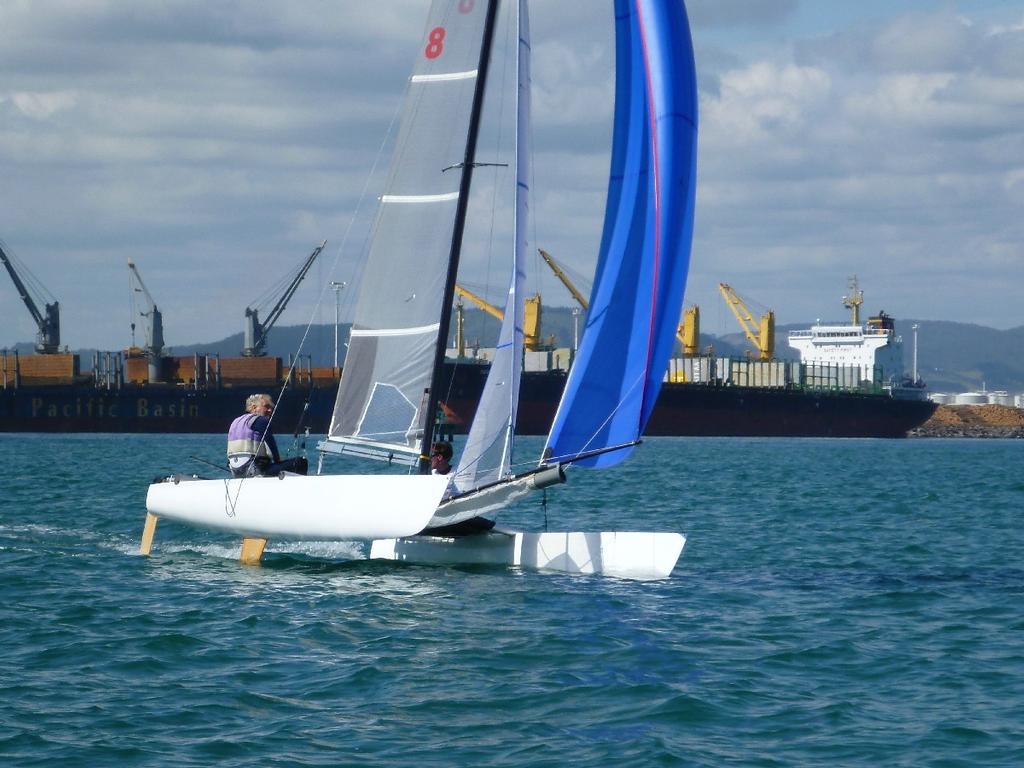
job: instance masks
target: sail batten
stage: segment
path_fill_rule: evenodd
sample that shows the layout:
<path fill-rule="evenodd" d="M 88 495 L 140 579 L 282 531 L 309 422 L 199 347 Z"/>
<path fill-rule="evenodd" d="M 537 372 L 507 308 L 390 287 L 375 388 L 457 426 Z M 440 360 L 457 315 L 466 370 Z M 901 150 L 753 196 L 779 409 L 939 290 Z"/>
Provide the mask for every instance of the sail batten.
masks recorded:
<path fill-rule="evenodd" d="M 429 395 L 437 361 L 438 340 L 447 330 L 443 321 L 446 284 L 460 209 L 464 206 L 465 163 L 485 39 L 487 3 L 433 0 L 402 107 L 398 133 L 385 187 L 380 198 L 358 294 L 344 369 L 327 440 L 364 445 L 372 452 L 419 452 L 429 409 Z"/>
<path fill-rule="evenodd" d="M 448 193 L 413 195 L 384 195 L 380 198 L 382 203 L 413 204 L 448 202 L 457 200 L 459 196 L 459 192 L 446 192 Z"/>
<path fill-rule="evenodd" d="M 410 82 L 414 83 L 433 82 L 445 82 L 449 81 L 473 79 L 477 77 L 478 71 L 474 69 L 470 71 L 414 75 L 410 76 Z"/>

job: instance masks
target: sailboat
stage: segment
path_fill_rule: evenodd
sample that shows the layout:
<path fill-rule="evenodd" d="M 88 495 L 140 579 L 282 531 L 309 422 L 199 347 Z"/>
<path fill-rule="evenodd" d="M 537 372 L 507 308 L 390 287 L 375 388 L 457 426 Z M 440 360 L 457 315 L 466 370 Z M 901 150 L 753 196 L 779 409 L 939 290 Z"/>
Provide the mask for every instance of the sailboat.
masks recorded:
<path fill-rule="evenodd" d="M 267 540 L 370 540 L 370 557 L 422 562 L 503 564 L 517 567 L 647 578 L 668 577 L 681 553 L 686 538 L 677 532 L 514 532 L 496 528 L 492 517 L 517 499 L 565 482 L 567 468 L 609 468 L 627 459 L 637 447 L 664 377 L 682 305 L 693 228 L 697 118 L 695 71 L 688 21 L 682 0 L 615 0 L 616 88 L 613 148 L 604 226 L 586 329 L 541 457 L 525 472 L 512 471 L 512 446 L 523 352 L 523 290 L 526 244 L 530 42 L 526 0 L 516 0 L 518 41 L 513 260 L 498 346 L 467 441 L 452 475 L 430 474 L 428 457 L 441 391 L 441 377 L 499 0 L 433 0 L 407 91 L 385 191 L 380 198 L 329 435 L 320 445 L 318 474 L 214 480 L 176 474 L 150 484 L 142 551 L 149 554 L 158 518 L 243 535 L 242 561 L 258 562 Z M 407 473 L 326 474 L 321 471 L 327 454 L 379 460 Z"/>

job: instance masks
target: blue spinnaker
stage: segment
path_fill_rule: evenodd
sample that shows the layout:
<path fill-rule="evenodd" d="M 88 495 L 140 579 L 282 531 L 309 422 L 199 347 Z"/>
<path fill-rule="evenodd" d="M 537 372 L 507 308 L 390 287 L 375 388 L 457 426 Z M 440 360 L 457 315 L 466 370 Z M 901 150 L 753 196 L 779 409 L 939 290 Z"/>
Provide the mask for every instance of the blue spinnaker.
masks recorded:
<path fill-rule="evenodd" d="M 692 238 L 696 171 L 697 95 L 693 49 L 683 0 L 616 0 L 616 98 L 613 147 L 604 229 L 585 331 L 548 439 L 545 454 L 551 461 L 570 459 L 582 453 L 634 442 L 642 433 L 656 401 L 674 344 L 681 311 Z M 612 466 L 628 457 L 630 447 L 578 461 L 583 466 Z"/>

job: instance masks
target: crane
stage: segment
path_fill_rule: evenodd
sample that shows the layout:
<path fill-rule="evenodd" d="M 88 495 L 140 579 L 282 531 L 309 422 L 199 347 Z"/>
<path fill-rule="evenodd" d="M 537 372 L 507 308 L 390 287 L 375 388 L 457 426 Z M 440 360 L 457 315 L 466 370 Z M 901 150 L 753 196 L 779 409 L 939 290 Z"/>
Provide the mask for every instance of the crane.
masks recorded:
<path fill-rule="evenodd" d="M 264 322 L 260 322 L 257 308 L 246 307 L 245 311 L 246 323 L 242 355 L 248 357 L 258 357 L 266 355 L 265 348 L 268 333 L 283 312 L 287 304 L 317 257 L 327 244 L 325 239 L 320 245 L 316 247 L 301 266 L 298 271 L 272 309 Z"/>
<path fill-rule="evenodd" d="M 695 306 L 686 310 L 683 323 L 677 329 L 676 338 L 683 346 L 685 356 L 696 356 L 699 352 L 699 308 Z M 562 283 L 585 312 L 590 308 L 587 300 L 572 282 L 566 273 L 548 252 L 543 249 L 538 249 L 539 253 L 555 275 Z"/>
<path fill-rule="evenodd" d="M 129 281 L 132 291 L 131 297 L 134 317 L 134 293 L 141 293 L 148 304 L 146 311 L 139 312 L 140 316 L 147 318 L 146 338 L 144 353 L 148 363 L 148 380 L 152 383 L 160 380 L 160 360 L 162 356 L 164 343 L 163 338 L 162 315 L 155 302 L 145 285 L 134 262 L 129 258 L 128 262 L 129 272 Z M 134 321 L 132 327 L 134 338 Z"/>
<path fill-rule="evenodd" d="M 525 305 L 524 328 L 524 346 L 526 350 L 533 351 L 540 349 L 541 297 L 539 293 L 531 297 L 527 297 Z M 504 312 L 459 284 L 455 286 L 455 291 L 458 296 L 469 300 L 482 310 L 499 321 L 503 320 Z"/>
<path fill-rule="evenodd" d="M 588 302 L 571 281 L 565 272 L 546 250 L 538 248 L 538 252 L 551 269 L 555 275 L 563 284 L 584 311 L 588 310 Z"/>
<path fill-rule="evenodd" d="M 758 360 L 767 361 L 772 359 L 774 354 L 775 319 L 773 310 L 769 310 L 761 316 L 759 324 L 755 322 L 750 312 L 743 301 L 727 283 L 720 283 L 719 288 L 726 302 L 739 322 L 747 339 L 758 349 Z"/>
<path fill-rule="evenodd" d="M 699 335 L 700 317 L 699 306 L 695 305 L 684 310 L 684 321 L 677 329 L 677 339 L 683 344 L 683 353 L 684 357 L 695 357 L 700 354 L 699 345 Z"/>
<path fill-rule="evenodd" d="M 60 342 L 59 302 L 44 303 L 44 311 L 40 312 L 27 287 L 18 274 L 11 259 L 0 244 L 0 257 L 10 276 L 21 299 L 28 309 L 38 328 L 37 334 L 36 351 L 45 354 L 53 354 L 59 352 Z"/>

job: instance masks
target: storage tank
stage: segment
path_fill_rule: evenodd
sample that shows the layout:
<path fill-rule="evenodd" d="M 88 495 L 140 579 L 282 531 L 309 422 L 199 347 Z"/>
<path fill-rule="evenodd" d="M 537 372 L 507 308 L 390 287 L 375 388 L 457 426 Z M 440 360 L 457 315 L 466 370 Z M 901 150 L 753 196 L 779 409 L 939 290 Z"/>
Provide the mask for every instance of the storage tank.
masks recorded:
<path fill-rule="evenodd" d="M 944 393 L 930 393 L 928 397 L 933 402 L 940 405 L 947 405 L 953 403 L 955 400 L 955 396 Z"/>
<path fill-rule="evenodd" d="M 1013 406 L 1013 397 L 1006 391 L 994 391 L 989 393 L 988 403 L 991 404 L 1007 406 Z"/>
<path fill-rule="evenodd" d="M 968 392 L 957 394 L 955 401 L 957 405 L 984 405 L 989 403 L 988 394 L 983 392 Z"/>

